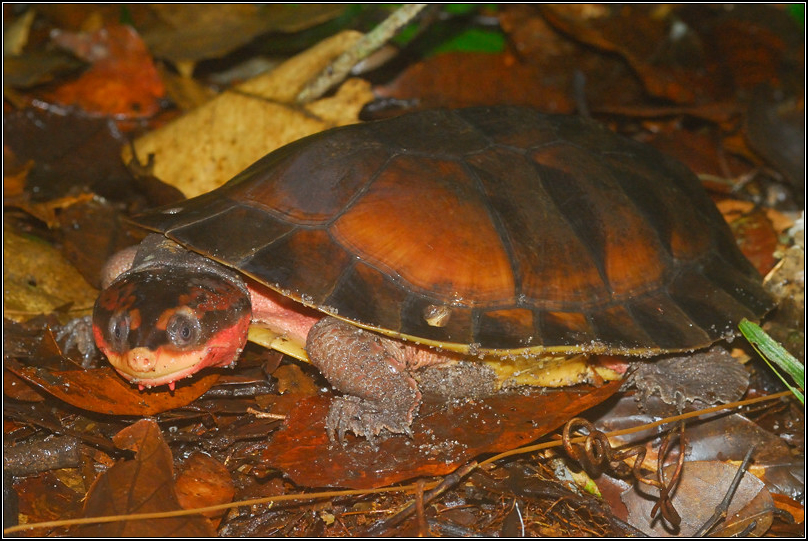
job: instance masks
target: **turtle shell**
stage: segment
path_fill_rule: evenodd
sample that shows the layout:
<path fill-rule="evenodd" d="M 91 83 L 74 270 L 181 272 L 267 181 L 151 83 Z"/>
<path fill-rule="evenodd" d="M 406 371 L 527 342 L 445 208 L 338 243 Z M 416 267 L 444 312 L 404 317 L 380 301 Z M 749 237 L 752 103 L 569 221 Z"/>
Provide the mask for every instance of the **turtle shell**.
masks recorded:
<path fill-rule="evenodd" d="M 455 351 L 512 354 L 595 352 L 641 354 L 698 348 L 733 334 L 741 318 L 757 319 L 773 305 L 756 271 L 738 249 L 730 230 L 694 174 L 682 164 L 648 146 L 617 135 L 593 121 L 573 116 L 551 116 L 515 106 L 417 112 L 391 119 L 337 128 L 302 139 L 272 152 L 214 192 L 136 218 L 140 224 L 227 265 L 293 299 L 366 328 Z"/>

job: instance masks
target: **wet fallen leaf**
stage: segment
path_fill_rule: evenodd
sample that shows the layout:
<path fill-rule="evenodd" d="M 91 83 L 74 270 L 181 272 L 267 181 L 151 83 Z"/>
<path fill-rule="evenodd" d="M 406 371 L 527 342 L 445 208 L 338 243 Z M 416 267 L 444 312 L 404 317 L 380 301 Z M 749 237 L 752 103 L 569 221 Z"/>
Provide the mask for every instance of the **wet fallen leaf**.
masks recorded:
<path fill-rule="evenodd" d="M 690 537 L 713 515 L 715 508 L 723 499 L 738 468 L 738 464 L 727 464 L 716 461 L 685 462 L 681 479 L 671 500 L 682 519 L 680 528 L 672 531 L 660 520 L 652 520 L 650 514 L 658 493 L 657 489 L 643 485 L 642 494 L 632 489 L 622 496 L 629 511 L 628 522 L 650 535 L 662 537 Z M 757 522 L 750 535 L 760 536 L 768 529 L 773 520 L 774 504 L 770 494 L 758 479 L 747 472 L 743 478 L 728 509 L 727 518 L 712 529 L 712 536 L 731 536 L 740 532 L 753 521 Z M 666 480 L 671 477 L 674 466 L 666 468 Z"/>
<path fill-rule="evenodd" d="M 297 484 L 308 486 L 342 486 L 356 488 L 384 486 L 415 477 L 446 474 L 480 454 L 499 452 L 526 444 L 553 430 L 578 413 L 603 401 L 617 390 L 620 382 L 614 382 L 595 389 L 589 387 L 545 393 L 533 392 L 496 395 L 487 399 L 448 404 L 441 402 L 425 402 L 413 424 L 414 437 L 396 436 L 380 442 L 377 450 L 366 441 L 347 436 L 347 446 L 329 442 L 324 425 L 331 398 L 324 395 L 303 400 L 291 411 L 283 425 L 262 453 L 267 464 L 281 470 Z"/>
<path fill-rule="evenodd" d="M 41 313 L 48 313 L 71 302 L 73 306 L 71 312 L 78 316 L 88 312 L 93 306 L 97 293 L 70 264 L 66 262 L 59 252 L 43 241 L 30 237 L 25 237 L 12 233 L 12 226 L 5 226 L 3 232 L 4 255 L 3 274 L 4 289 L 3 300 L 4 316 L 20 321 Z"/>
<path fill-rule="evenodd" d="M 36 390 L 35 386 L 28 383 L 23 379 L 10 372 L 4 372 L 3 377 L 3 393 L 5 397 L 25 402 L 40 402 L 45 400 L 45 396 Z"/>
<path fill-rule="evenodd" d="M 170 392 L 163 388 L 140 391 L 134 386 L 120 378 L 111 367 L 86 370 L 55 371 L 23 365 L 14 361 L 6 360 L 5 367 L 20 377 L 67 403 L 85 410 L 112 415 L 152 415 L 187 405 L 203 394 L 215 384 L 219 376 L 217 372 L 211 372 L 203 376 L 179 382 L 174 392 Z"/>
<path fill-rule="evenodd" d="M 67 53 L 56 50 L 51 50 L 44 52 L 27 53 L 17 56 L 6 56 L 3 60 L 3 73 L 5 84 L 12 88 L 24 89 L 51 81 L 63 73 L 70 73 L 82 67 L 82 63 Z"/>
<path fill-rule="evenodd" d="M 134 149 L 142 164 L 153 155 L 155 176 L 176 187 L 188 197 L 207 192 L 220 185 L 272 150 L 287 143 L 327 128 L 356 122 L 359 109 L 372 98 L 368 84 L 358 80 L 350 80 L 343 84 L 335 95 L 304 106 L 304 110 L 291 104 L 300 88 L 337 56 L 353 44 L 361 35 L 355 32 L 344 32 L 325 41 L 289 60 L 268 74 L 257 77 L 221 95 L 170 124 L 135 141 Z M 124 162 L 134 159 L 129 146 L 123 149 Z"/>
<path fill-rule="evenodd" d="M 772 497 L 777 508 L 785 511 L 793 517 L 795 524 L 803 524 L 805 519 L 804 512 L 804 506 L 793 499 L 779 494 L 772 494 Z"/>
<path fill-rule="evenodd" d="M 24 163 L 19 161 L 10 147 L 4 145 L 3 150 L 3 192 L 4 200 L 10 198 L 21 198 L 24 192 L 24 189 L 28 175 L 34 164 L 32 160 L 28 160 Z"/>
<path fill-rule="evenodd" d="M 645 92 L 638 79 L 627 65 L 615 55 L 608 55 L 584 45 L 550 25 L 542 13 L 541 7 L 536 4 L 508 4 L 499 6 L 499 18 L 501 26 L 507 33 L 512 52 L 519 62 L 532 66 L 539 78 L 542 87 L 554 87 L 565 92 L 568 100 L 584 101 L 591 110 L 599 110 L 605 106 L 615 106 L 621 104 L 635 104 L 643 99 Z M 543 109 L 542 96 L 546 91 L 540 90 L 531 106 Z M 536 82 L 528 79 L 519 81 L 527 88 L 532 88 Z M 508 95 L 504 94 L 495 103 L 509 102 Z M 583 104 L 576 102 L 576 108 Z"/>
<path fill-rule="evenodd" d="M 225 466 L 213 457 L 197 452 L 188 457 L 182 464 L 178 472 L 175 487 L 179 504 L 186 509 L 196 508 L 216 505 L 232 501 L 235 491 L 234 485 L 229 472 Z M 226 510 L 207 512 L 205 515 L 217 524 Z"/>
<path fill-rule="evenodd" d="M 115 435 L 115 442 L 119 447 L 136 451 L 135 459 L 120 461 L 97 477 L 88 493 L 84 508 L 84 516 L 90 517 L 134 513 L 162 512 L 181 509 L 176 495 L 173 474 L 172 454 L 162 437 L 159 426 L 152 420 L 142 420 Z M 164 537 L 168 536 L 211 537 L 217 534 L 208 519 L 199 515 L 143 520 L 138 520 L 86 525 L 74 529 L 73 534 L 84 537 Z"/>
<path fill-rule="evenodd" d="M 124 118 L 152 117 L 160 108 L 159 100 L 165 95 L 165 89 L 148 51 L 133 27 L 121 25 L 109 25 L 93 34 L 79 34 L 60 32 L 54 33 L 54 41 L 63 47 L 68 48 L 80 57 L 92 63 L 91 68 L 75 81 L 61 85 L 53 94 L 53 99 L 58 103 L 77 106 L 91 114 Z"/>
<path fill-rule="evenodd" d="M 687 136 L 683 138 L 681 127 L 676 126 L 671 130 L 667 130 L 654 134 L 647 142 L 659 150 L 680 160 L 699 176 L 705 188 L 712 192 L 726 194 L 730 194 L 735 186 L 738 178 L 749 170 L 750 163 L 732 153 L 727 152 L 720 134 L 715 131 L 688 132 Z"/>
<path fill-rule="evenodd" d="M 29 319 L 24 324 L 5 318 L 3 324 L 3 353 L 5 359 L 13 358 L 21 361 L 25 364 L 59 370 L 75 369 L 77 365 L 68 359 L 64 358 L 53 334 L 53 330 L 61 325 L 55 313 Z"/>
<path fill-rule="evenodd" d="M 432 61 L 413 56 L 410 46 L 392 63 L 365 75 L 372 81 L 398 81 L 405 61 L 422 70 L 422 86 L 413 77 L 406 98 L 426 103 L 451 103 L 455 94 L 466 100 L 475 99 L 476 90 L 499 103 L 510 101 L 511 95 L 535 99 L 538 107 L 577 107 L 588 103 L 595 117 L 624 134 L 656 144 L 663 140 L 698 171 L 715 176 L 725 192 L 734 180 L 759 172 L 746 191 L 765 205 L 784 203 L 783 210 L 802 208 L 788 196 L 779 200 L 768 182 L 771 165 L 788 174 L 774 159 L 752 151 L 751 137 L 744 130 L 758 129 L 753 114 L 773 112 L 769 106 L 756 110 L 750 85 L 766 81 L 775 89 L 777 115 L 790 103 L 799 116 L 803 92 L 804 36 L 798 26 L 796 45 L 789 30 L 780 31 L 768 18 L 771 14 L 783 15 L 782 8 L 769 6 L 716 5 L 640 7 L 580 6 L 584 29 L 599 11 L 651 15 L 652 21 L 613 18 L 601 32 L 646 69 L 642 82 L 628 61 L 606 49 L 584 45 L 579 37 L 548 25 L 541 6 L 488 7 L 463 21 L 490 27 L 505 38 L 509 53 L 472 62 Z M 311 490 L 315 484 L 384 484 L 397 478 L 431 474 L 429 458 L 455 460 L 467 448 L 469 456 L 478 451 L 464 441 L 479 439 L 481 449 L 500 434 L 498 428 L 512 421 L 514 434 L 503 436 L 501 446 L 517 445 L 523 428 L 543 432 L 542 406 L 537 400 L 532 407 L 516 399 L 506 403 L 424 404 L 418 426 L 425 436 L 417 441 L 400 436 L 380 442 L 380 454 L 364 449 L 362 442 L 349 435 L 347 450 L 326 441 L 322 420 L 328 406 L 327 397 L 314 409 L 311 396 L 318 389 L 295 371 L 274 374 L 287 393 L 275 396 L 276 385 L 264 378 L 274 367 L 253 375 L 231 389 L 222 388 L 187 407 L 159 414 L 160 424 L 184 458 L 194 452 L 209 453 L 228 466 L 240 498 Z M 7 194 L 36 203 L 88 191 L 113 200 L 116 207 L 130 212 L 162 200 L 135 188 L 120 161 L 120 147 L 126 143 L 113 122 L 82 119 L 80 113 L 57 114 L 30 110 L 31 98 L 64 82 L 57 80 L 55 85 L 7 89 L 4 142 L 19 167 L 6 169 Z M 158 47 L 177 47 L 164 53 L 166 59 L 185 49 L 187 65 L 252 38 L 251 45 L 198 68 L 194 88 L 212 81 L 211 72 L 228 73 L 234 65 L 278 55 L 278 51 L 299 50 L 299 42 L 311 39 L 312 31 L 297 36 L 276 33 L 256 41 L 250 34 L 253 21 L 243 20 L 246 26 L 232 26 L 219 9 L 255 13 L 265 8 L 224 6 L 205 13 L 204 7 L 127 5 L 38 5 L 24 57 L 15 58 L 20 77 L 27 84 L 60 74 L 47 64 L 54 59 L 44 56 L 32 63 L 28 54 L 51 51 L 50 30 L 90 31 L 103 27 L 103 21 L 126 20 L 144 34 L 171 20 L 172 33 Z M 608 508 L 599 513 L 580 499 L 549 491 L 547 478 L 537 479 L 535 469 L 545 457 L 510 460 L 530 465 L 524 482 L 516 482 L 500 462 L 481 474 L 503 481 L 489 493 L 467 481 L 426 508 L 424 513 L 430 532 L 448 535 L 554 534 L 601 535 Z M 62 373 L 70 366 L 48 337 L 29 343 L 16 334 L 4 343 L 4 352 L 28 365 L 28 380 L 6 372 L 5 438 L 26 443 L 44 435 L 71 429 L 96 448 L 112 452 L 102 441 L 132 419 L 126 416 L 83 413 L 43 390 L 74 396 L 61 386 L 72 379 Z M 801 411 L 787 404 L 787 413 L 768 414 L 768 431 L 760 431 L 761 419 L 740 421 L 734 415 L 688 427 L 691 458 L 716 461 L 716 456 L 738 459 L 753 440 L 761 445 L 750 472 L 761 475 L 768 485 L 800 499 L 805 485 L 799 474 L 804 440 Z M 219 535 L 341 535 L 361 533 L 369 524 L 405 505 L 411 496 L 340 498 L 330 502 L 276 505 L 228 513 Z M 144 172 L 149 173 L 148 153 L 170 160 L 189 155 L 176 169 L 189 169 L 199 163 L 212 170 L 229 159 L 240 144 L 260 146 L 267 135 L 284 135 L 291 124 L 302 120 L 280 105 L 269 113 L 277 116 L 281 126 L 249 118 L 255 110 L 248 108 L 235 118 L 228 109 L 217 109 L 174 138 L 186 144 L 172 147 L 162 140 L 138 155 Z M 115 229 L 90 206 L 65 207 L 59 203 L 44 208 L 51 236 L 72 255 L 101 258 L 103 239 L 92 230 L 104 229 L 105 234 Z M 77 501 L 85 494 L 58 475 L 33 482 L 16 480 L 17 492 L 36 513 L 20 517 L 32 521 L 76 515 Z M 124 383 L 119 391 L 113 382 L 120 379 L 109 370 L 84 391 L 86 407 L 109 407 L 120 400 L 132 406 L 133 415 L 143 415 L 139 401 L 158 393 L 141 393 Z M 703 101 L 675 106 L 667 99 L 650 98 L 643 85 L 654 78 L 666 91 L 691 82 L 677 78 L 681 72 L 686 76 L 692 60 L 702 63 L 707 86 L 689 89 Z M 286 447 L 263 451 L 263 446 L 274 437 L 280 421 L 243 414 L 249 407 L 292 416 L 279 441 Z M 80 473 L 90 481 L 96 470 L 113 466 L 112 459 L 98 451 L 84 463 Z M 346 95 L 338 94 L 305 110 L 293 106 L 293 113 L 324 117 L 317 107 L 342 107 Z M 133 476 L 112 490 L 96 492 L 113 502 L 113 494 L 142 494 L 126 485 L 142 481 Z M 285 101 L 298 89 L 287 81 L 273 86 L 270 100 Z M 754 134 L 778 145 L 777 121 Z M 789 529 L 771 530 L 768 535 L 802 535 L 804 525 Z M 22 14 L 24 7 L 9 4 L 4 13 L 10 21 Z M 214 123 L 222 120 L 252 136 L 245 138 Z M 209 142 L 224 133 L 222 150 L 210 151 Z M 789 501 L 781 506 L 797 517 L 802 506 Z M 151 484 L 170 478 L 169 468 L 157 471 Z M 295 21 L 287 30 L 316 21 L 304 7 L 308 20 Z M 621 421 L 633 425 L 648 417 L 626 415 Z M 408 536 L 419 535 L 416 519 L 405 528 Z M 635 51 L 628 45 L 639 36 L 649 38 Z M 301 484 L 296 487 L 283 475 L 288 469 Z M 215 81 L 219 88 L 229 88 L 231 79 Z M 146 130 L 166 120 L 149 119 Z M 462 421 L 454 432 L 444 425 Z M 158 21 L 156 12 L 174 13 Z M 279 6 L 292 14 L 298 6 Z M 348 97 L 367 96 L 364 92 L 347 93 Z M 783 292 L 789 298 L 798 296 L 796 290 Z M 165 399 L 174 396 L 163 388 L 160 393 Z M 719 101 L 710 101 L 711 92 L 718 92 Z M 165 536 L 167 532 L 150 530 L 148 534 Z M 694 48 L 693 33 L 703 42 Z M 647 55 L 657 45 L 660 56 Z M 552 494 L 537 501 L 535 493 Z M 192 36 L 188 41 L 176 40 L 176 36 Z M 794 274 L 787 274 L 782 281 L 793 281 Z M 670 75 L 675 85 L 664 88 Z M 465 418 L 464 408 L 477 417 Z M 495 8 L 502 28 L 496 28 Z M 233 374 L 242 377 L 241 364 Z M 6 76 L 13 61 L 5 62 Z M 683 59 L 681 67 L 669 60 Z M 42 535 L 66 533 L 35 531 Z M 261 146 L 258 156 L 271 149 Z M 90 395 L 106 390 L 98 399 Z M 804 309 L 793 310 L 804 318 Z M 328 6 L 336 12 L 343 6 Z M 75 238 L 70 228 L 78 226 Z M 30 226 L 29 217 L 20 221 Z"/>

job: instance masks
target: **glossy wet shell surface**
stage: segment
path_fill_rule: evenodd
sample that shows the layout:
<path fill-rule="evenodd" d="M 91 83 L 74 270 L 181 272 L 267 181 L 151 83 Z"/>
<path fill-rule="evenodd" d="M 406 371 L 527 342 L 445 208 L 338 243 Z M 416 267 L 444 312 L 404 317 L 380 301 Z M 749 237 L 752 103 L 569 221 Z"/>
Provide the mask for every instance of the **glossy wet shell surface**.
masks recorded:
<path fill-rule="evenodd" d="M 335 129 L 308 137 L 271 153 L 214 192 L 138 218 L 139 223 L 234 268 L 292 298 L 367 327 L 460 350 L 541 351 L 565 352 L 588 351 L 640 354 L 700 347 L 733 333 L 741 318 L 757 319 L 772 305 L 757 273 L 738 250 L 731 232 L 693 173 L 678 162 L 645 145 L 618 136 L 596 123 L 577 117 L 549 116 L 521 108 L 499 107 L 413 113 L 393 119 Z"/>

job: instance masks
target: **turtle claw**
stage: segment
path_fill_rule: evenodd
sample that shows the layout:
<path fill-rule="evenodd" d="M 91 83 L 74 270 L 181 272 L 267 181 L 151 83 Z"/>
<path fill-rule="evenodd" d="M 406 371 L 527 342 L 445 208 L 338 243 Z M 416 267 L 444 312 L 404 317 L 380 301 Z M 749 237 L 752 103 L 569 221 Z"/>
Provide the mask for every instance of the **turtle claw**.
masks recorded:
<path fill-rule="evenodd" d="M 346 445 L 345 436 L 347 432 L 352 432 L 357 436 L 366 438 L 375 449 L 377 437 L 384 431 L 394 434 L 406 434 L 409 438 L 414 437 L 411 426 L 412 418 L 409 410 L 397 411 L 380 408 L 378 404 L 371 401 L 348 395 L 335 398 L 332 404 L 326 419 L 326 429 L 331 442 L 338 440 L 343 447 Z"/>
<path fill-rule="evenodd" d="M 68 351 L 75 346 L 82 355 L 83 360 L 82 365 L 85 368 L 89 367 L 93 357 L 97 350 L 93 336 L 92 321 L 92 316 L 86 316 L 72 319 L 58 331 L 55 336 L 57 342 L 64 342 L 64 352 Z"/>

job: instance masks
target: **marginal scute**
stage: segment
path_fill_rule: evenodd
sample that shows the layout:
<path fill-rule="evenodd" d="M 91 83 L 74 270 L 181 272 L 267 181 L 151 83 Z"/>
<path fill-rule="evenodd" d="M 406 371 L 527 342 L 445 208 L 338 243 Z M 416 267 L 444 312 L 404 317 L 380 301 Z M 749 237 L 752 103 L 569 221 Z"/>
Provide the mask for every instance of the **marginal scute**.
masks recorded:
<path fill-rule="evenodd" d="M 698 180 L 685 166 L 648 146 L 616 135 L 596 122 L 580 117 L 552 116 L 517 107 L 422 111 L 392 119 L 338 128 L 305 138 L 271 153 L 215 192 L 139 217 L 136 221 L 285 294 L 363 327 L 452 350 L 495 354 L 592 351 L 640 354 L 699 348 L 734 332 L 741 317 L 757 319 L 773 306 L 754 269 L 738 250 L 732 234 Z M 423 315 L 429 306 L 448 306 L 451 316 L 435 326 Z"/>

